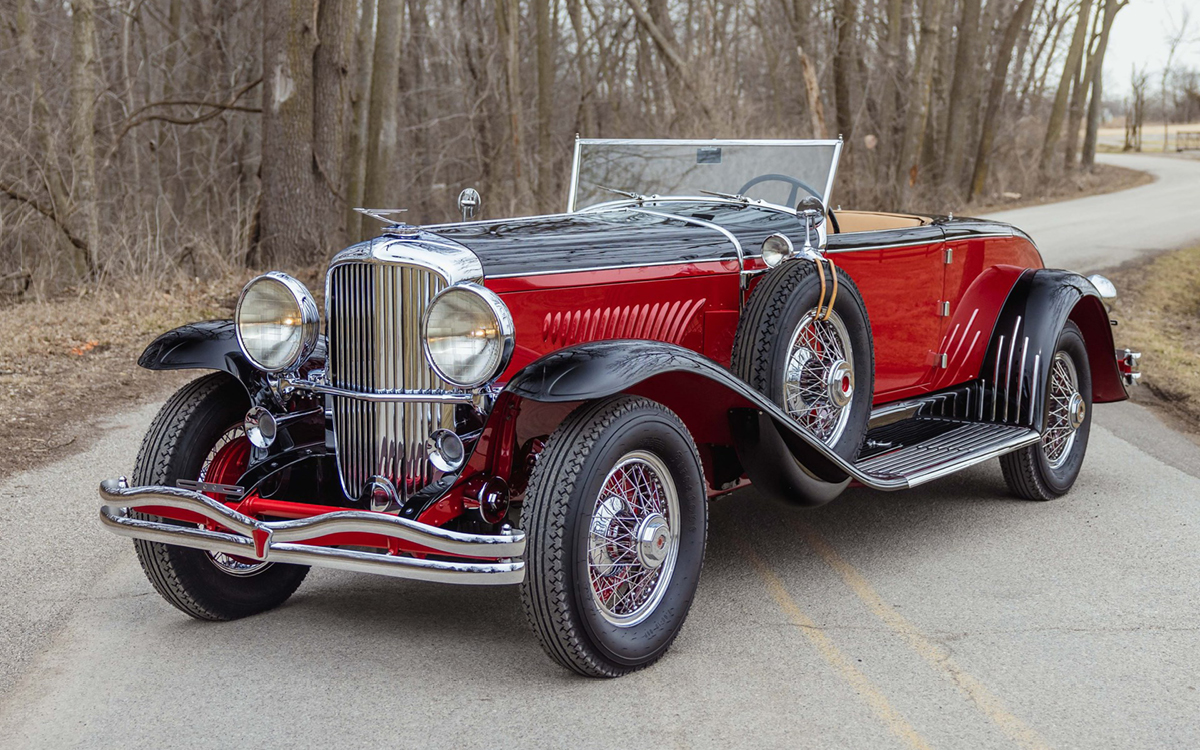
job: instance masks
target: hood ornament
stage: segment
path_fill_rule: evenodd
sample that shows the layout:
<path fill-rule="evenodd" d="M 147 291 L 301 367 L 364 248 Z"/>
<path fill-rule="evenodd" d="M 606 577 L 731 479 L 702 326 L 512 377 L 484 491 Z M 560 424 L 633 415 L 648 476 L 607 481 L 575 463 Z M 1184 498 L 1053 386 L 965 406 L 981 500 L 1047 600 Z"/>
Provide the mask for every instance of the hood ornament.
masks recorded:
<path fill-rule="evenodd" d="M 385 233 L 403 236 L 415 236 L 419 234 L 420 228 L 391 218 L 391 215 L 405 213 L 408 209 L 371 209 L 356 207 L 354 211 L 377 220 L 385 224 Z"/>

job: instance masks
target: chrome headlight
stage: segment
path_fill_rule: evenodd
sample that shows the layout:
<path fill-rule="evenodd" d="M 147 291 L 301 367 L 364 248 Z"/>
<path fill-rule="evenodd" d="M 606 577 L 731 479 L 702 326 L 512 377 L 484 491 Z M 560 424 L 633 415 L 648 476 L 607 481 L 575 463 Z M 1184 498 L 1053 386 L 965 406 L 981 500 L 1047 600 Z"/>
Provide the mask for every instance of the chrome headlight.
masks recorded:
<path fill-rule="evenodd" d="M 762 245 L 761 252 L 762 258 L 768 267 L 774 268 L 787 258 L 794 254 L 794 246 L 792 242 L 786 235 L 776 233 L 766 238 Z"/>
<path fill-rule="evenodd" d="M 429 364 L 442 379 L 458 387 L 473 388 L 488 382 L 501 374 L 510 359 L 514 346 L 512 318 L 503 301 L 492 291 L 477 284 L 467 283 L 449 287 L 434 297 L 425 314 L 424 331 L 424 347 Z"/>
<path fill-rule="evenodd" d="M 239 346 L 250 362 L 260 369 L 270 372 L 280 372 L 292 369 L 302 363 L 315 349 L 319 332 L 319 311 L 312 296 L 302 283 L 286 274 L 271 272 L 251 280 L 243 290 L 238 302 L 235 319 Z"/>

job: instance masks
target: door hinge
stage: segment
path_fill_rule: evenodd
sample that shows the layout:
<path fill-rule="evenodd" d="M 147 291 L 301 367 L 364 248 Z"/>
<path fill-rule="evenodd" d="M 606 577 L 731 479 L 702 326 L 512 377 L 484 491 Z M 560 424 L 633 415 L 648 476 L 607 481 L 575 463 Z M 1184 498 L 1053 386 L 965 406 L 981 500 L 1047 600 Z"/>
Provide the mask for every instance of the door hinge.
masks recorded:
<path fill-rule="evenodd" d="M 949 301 L 942 301 L 938 303 L 938 313 L 940 317 L 949 317 L 950 313 L 950 309 L 951 305 Z"/>
<path fill-rule="evenodd" d="M 948 265 L 953 262 L 953 248 L 948 246 L 945 250 L 944 259 L 944 263 Z"/>
<path fill-rule="evenodd" d="M 943 353 L 938 356 L 938 366 L 942 369 L 946 369 L 948 366 L 948 355 L 945 353 Z"/>

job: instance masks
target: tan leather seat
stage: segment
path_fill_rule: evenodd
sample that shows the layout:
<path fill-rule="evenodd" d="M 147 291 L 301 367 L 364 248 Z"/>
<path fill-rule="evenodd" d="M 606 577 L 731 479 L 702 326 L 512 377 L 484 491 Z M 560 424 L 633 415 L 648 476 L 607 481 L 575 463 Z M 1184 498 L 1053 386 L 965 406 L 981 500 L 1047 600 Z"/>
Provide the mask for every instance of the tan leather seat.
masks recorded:
<path fill-rule="evenodd" d="M 913 215 L 878 212 L 840 210 L 834 212 L 841 233 L 850 233 L 918 227 L 930 223 L 931 218 Z"/>

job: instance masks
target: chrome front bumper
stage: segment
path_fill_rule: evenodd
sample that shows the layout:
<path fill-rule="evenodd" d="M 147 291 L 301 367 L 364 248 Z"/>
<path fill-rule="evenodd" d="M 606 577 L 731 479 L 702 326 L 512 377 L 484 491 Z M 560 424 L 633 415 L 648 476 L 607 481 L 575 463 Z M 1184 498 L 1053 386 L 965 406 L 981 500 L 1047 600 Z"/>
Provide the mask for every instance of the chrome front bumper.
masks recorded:
<path fill-rule="evenodd" d="M 247 516 L 197 491 L 165 486 L 129 487 L 123 479 L 102 481 L 99 492 L 105 503 L 100 509 L 100 521 L 115 533 L 127 537 L 233 555 L 252 560 L 325 567 L 418 580 L 475 585 L 516 584 L 524 579 L 525 533 L 518 529 L 492 536 L 456 532 L 381 513 L 357 511 L 338 511 L 303 519 L 265 522 Z M 307 544 L 303 542 L 338 533 L 370 533 L 423 546 L 440 554 L 484 559 L 476 561 L 443 561 Z M 217 531 L 129 517 L 128 511 L 143 507 L 169 507 L 201 515 L 229 531 Z"/>

